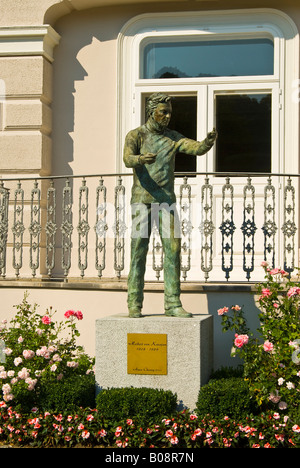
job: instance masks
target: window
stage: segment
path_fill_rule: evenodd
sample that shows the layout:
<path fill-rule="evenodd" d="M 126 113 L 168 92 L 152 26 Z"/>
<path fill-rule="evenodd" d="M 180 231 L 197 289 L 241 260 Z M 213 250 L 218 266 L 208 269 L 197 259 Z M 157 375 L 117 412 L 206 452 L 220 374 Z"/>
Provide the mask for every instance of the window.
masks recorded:
<path fill-rule="evenodd" d="M 274 69 L 274 45 L 272 39 L 262 38 L 231 40 L 204 40 L 192 41 L 183 38 L 179 41 L 175 41 L 169 42 L 167 37 L 164 42 L 145 41 L 147 45 L 141 44 L 142 61 L 141 74 L 141 78 L 146 79 L 188 78 L 186 77 L 199 78 L 207 77 L 234 76 L 273 75 Z"/>
<path fill-rule="evenodd" d="M 125 136 L 129 130 L 141 124 L 143 120 L 143 108 L 145 96 L 160 90 L 173 95 L 182 106 L 180 112 L 174 109 L 174 119 L 179 126 L 186 124 L 178 121 L 178 115 L 184 113 L 183 106 L 190 100 L 193 104 L 192 116 L 197 115 L 195 126 L 197 139 L 203 139 L 214 125 L 225 125 L 225 115 L 222 106 L 231 106 L 240 99 L 242 95 L 251 96 L 264 95 L 269 97 L 261 102 L 257 100 L 257 119 L 262 118 L 263 101 L 269 100 L 269 107 L 265 128 L 265 134 L 259 137 L 266 149 L 265 156 L 264 171 L 291 172 L 298 172 L 298 107 L 291 98 L 295 93 L 295 85 L 298 81 L 299 44 L 297 28 L 291 19 L 280 10 L 259 8 L 259 9 L 221 11 L 145 14 L 132 18 L 123 28 L 119 35 L 118 44 L 118 169 L 125 170 L 122 161 L 122 149 Z M 214 148 L 214 156 L 197 160 L 195 170 L 218 170 L 221 166 L 219 154 L 215 154 L 216 148 Z M 217 151 L 227 146 L 225 141 L 220 140 Z M 238 170 L 237 159 L 233 166 Z M 192 169 L 189 161 L 188 170 Z M 225 95 L 232 96 L 226 100 Z"/>

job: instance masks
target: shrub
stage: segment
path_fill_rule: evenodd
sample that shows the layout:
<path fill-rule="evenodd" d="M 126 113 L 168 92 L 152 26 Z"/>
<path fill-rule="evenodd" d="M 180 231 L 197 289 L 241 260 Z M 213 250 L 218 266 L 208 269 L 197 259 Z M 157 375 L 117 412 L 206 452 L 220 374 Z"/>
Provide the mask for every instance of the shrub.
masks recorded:
<path fill-rule="evenodd" d="M 87 375 L 76 375 L 68 377 L 61 381 L 53 382 L 49 385 L 45 383 L 41 386 L 39 397 L 36 403 L 39 409 L 45 411 L 60 412 L 62 408 L 66 411 L 74 411 L 80 407 L 87 408 L 95 408 L 95 378 L 93 374 Z"/>
<path fill-rule="evenodd" d="M 227 416 L 231 418 L 241 418 L 246 417 L 257 411 L 256 406 L 250 396 L 248 385 L 242 378 L 233 377 L 231 378 L 223 378 L 215 380 L 211 380 L 200 389 L 196 407 L 196 412 L 199 417 L 204 417 L 208 414 L 213 418 L 221 418 Z"/>
<path fill-rule="evenodd" d="M 126 388 L 116 388 L 104 389 L 100 391 L 96 398 L 96 405 L 98 410 L 104 417 L 113 421 L 119 421 L 123 419 L 134 418 L 138 419 L 140 425 L 151 424 L 153 421 L 176 412 L 177 402 L 177 395 L 168 390 L 163 390 L 141 387 L 143 388 L 124 387 Z"/>
<path fill-rule="evenodd" d="M 212 373 L 209 380 L 214 380 L 224 378 L 238 377 L 242 378 L 243 376 L 243 366 L 239 365 L 238 367 L 225 367 L 223 366 L 216 370 Z"/>
<path fill-rule="evenodd" d="M 76 325 L 76 320 L 82 320 L 83 314 L 79 311 L 75 312 L 70 310 L 65 313 L 65 321 L 55 322 L 53 318 L 56 312 L 50 308 L 45 315 L 37 314 L 37 305 L 31 306 L 27 301 L 27 295 L 25 294 L 23 301 L 17 308 L 17 313 L 8 326 L 7 321 L 3 321 L 0 327 L 0 339 L 5 345 L 4 351 L 5 362 L 0 364 L 0 390 L 4 401 L 25 411 L 29 410 L 34 406 L 38 406 L 46 395 L 53 406 L 55 398 L 53 394 L 57 393 L 58 383 L 63 384 L 65 380 L 70 395 L 73 377 L 78 384 L 79 378 L 91 372 L 94 360 L 89 358 L 84 352 L 82 347 L 76 345 L 76 339 L 79 335 Z M 82 396 L 75 396 L 76 388 L 81 395 L 83 385 L 88 385 L 85 378 L 80 385 L 74 385 L 72 392 L 72 401 L 82 401 Z M 60 337 L 64 333 L 64 338 Z"/>
<path fill-rule="evenodd" d="M 267 263 L 263 262 L 262 266 L 265 270 L 266 281 L 258 285 L 259 296 L 258 300 L 260 327 L 258 331 L 260 336 L 256 339 L 248 329 L 241 306 L 224 307 L 218 310 L 218 314 L 222 316 L 223 331 L 231 330 L 235 331 L 235 337 L 232 355 L 238 355 L 242 358 L 244 365 L 244 377 L 248 383 L 251 396 L 256 399 L 262 410 L 271 409 L 276 405 L 279 410 L 285 411 L 290 415 L 296 414 L 300 404 L 299 382 L 300 372 L 298 354 L 299 354 L 300 334 L 299 322 L 300 316 L 300 290 L 299 283 L 290 280 L 287 273 L 279 268 L 269 269 Z"/>

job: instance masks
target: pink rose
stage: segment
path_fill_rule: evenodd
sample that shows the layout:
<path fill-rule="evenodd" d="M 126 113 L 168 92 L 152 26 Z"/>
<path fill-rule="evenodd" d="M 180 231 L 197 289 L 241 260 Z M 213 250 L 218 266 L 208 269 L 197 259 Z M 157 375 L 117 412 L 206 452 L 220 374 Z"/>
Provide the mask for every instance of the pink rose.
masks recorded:
<path fill-rule="evenodd" d="M 34 357 L 35 356 L 35 352 L 31 350 L 24 350 L 23 353 L 22 353 L 25 359 L 30 359 Z"/>
<path fill-rule="evenodd" d="M 64 315 L 66 318 L 70 318 L 70 317 L 75 315 L 75 312 L 73 310 L 69 310 L 67 311 L 66 311 Z"/>
<path fill-rule="evenodd" d="M 72 310 L 67 310 L 69 311 L 66 311 L 64 315 L 67 319 L 73 316 L 77 318 L 78 320 L 82 320 L 83 319 L 83 315 L 81 311 L 78 311 L 76 312 Z"/>
<path fill-rule="evenodd" d="M 290 288 L 287 294 L 287 295 L 289 298 L 293 296 L 298 295 L 300 294 L 300 288 L 298 287 L 294 287 Z"/>
<path fill-rule="evenodd" d="M 228 312 L 229 308 L 228 310 L 228 307 L 224 307 L 220 309 L 218 309 L 218 315 L 222 315 Z"/>
<path fill-rule="evenodd" d="M 262 288 L 262 296 L 264 297 L 268 297 L 272 294 L 270 290 L 268 288 L 264 288 L 263 290 Z"/>
<path fill-rule="evenodd" d="M 287 276 L 289 274 L 286 271 L 279 268 L 275 268 L 269 271 L 270 275 L 275 275 L 279 274 L 283 276 Z"/>
<path fill-rule="evenodd" d="M 275 275 L 281 273 L 281 270 L 279 268 L 275 268 L 271 270 L 270 273 L 271 275 Z"/>
<path fill-rule="evenodd" d="M 51 318 L 48 316 L 46 315 L 42 317 L 42 323 L 47 325 L 51 323 Z"/>
<path fill-rule="evenodd" d="M 83 315 L 81 311 L 76 311 L 78 312 L 74 312 L 76 313 L 74 314 L 78 320 L 82 320 L 83 319 Z"/>
<path fill-rule="evenodd" d="M 235 338 L 234 343 L 236 347 L 240 348 L 245 344 L 247 344 L 249 339 L 248 335 L 244 334 L 238 335 L 239 334 L 235 334 Z"/>
<path fill-rule="evenodd" d="M 264 351 L 269 352 L 271 352 L 272 351 L 274 347 L 272 343 L 270 341 L 266 340 L 263 345 Z"/>

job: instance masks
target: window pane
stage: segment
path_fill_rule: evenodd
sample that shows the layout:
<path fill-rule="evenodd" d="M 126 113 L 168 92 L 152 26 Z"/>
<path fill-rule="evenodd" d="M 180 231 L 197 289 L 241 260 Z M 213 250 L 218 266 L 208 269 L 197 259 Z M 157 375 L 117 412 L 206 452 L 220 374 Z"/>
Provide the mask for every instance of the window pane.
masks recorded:
<path fill-rule="evenodd" d="M 144 65 L 141 78 L 149 79 L 160 78 L 208 77 L 229 76 L 238 76 L 271 75 L 274 73 L 274 45 L 272 41 L 268 39 L 260 38 L 262 39 L 210 41 L 197 41 L 165 42 L 148 44 L 144 49 Z"/>
<path fill-rule="evenodd" d="M 218 133 L 218 137 L 216 145 L 216 171 L 225 172 L 271 172 L 271 94 L 249 94 L 247 95 L 220 95 L 216 96 L 216 126 Z"/>
<path fill-rule="evenodd" d="M 177 97 L 172 99 L 172 117 L 169 126 L 172 129 L 177 131 L 186 137 L 196 140 L 197 138 L 197 96 L 184 96 L 182 97 Z M 182 153 L 177 153 L 175 161 L 175 172 L 196 172 L 197 160 L 195 156 L 186 155 Z"/>

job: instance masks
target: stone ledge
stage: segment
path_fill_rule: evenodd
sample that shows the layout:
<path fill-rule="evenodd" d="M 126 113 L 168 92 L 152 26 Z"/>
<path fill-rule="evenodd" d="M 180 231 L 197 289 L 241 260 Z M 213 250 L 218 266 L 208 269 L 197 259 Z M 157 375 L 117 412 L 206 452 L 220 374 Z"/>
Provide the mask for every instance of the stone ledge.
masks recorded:
<path fill-rule="evenodd" d="M 105 278 L 106 279 L 92 278 L 77 278 L 59 279 L 37 278 L 24 278 L 20 279 L 14 278 L 9 278 L 5 279 L 0 279 L 0 288 L 33 288 L 56 289 L 100 290 L 106 290 L 127 291 L 127 279 Z M 181 292 L 197 293 L 218 292 L 251 292 L 255 293 L 257 289 L 256 283 L 224 283 L 205 283 L 204 282 L 181 282 Z M 164 291 L 164 282 L 146 281 L 144 291 Z"/>

